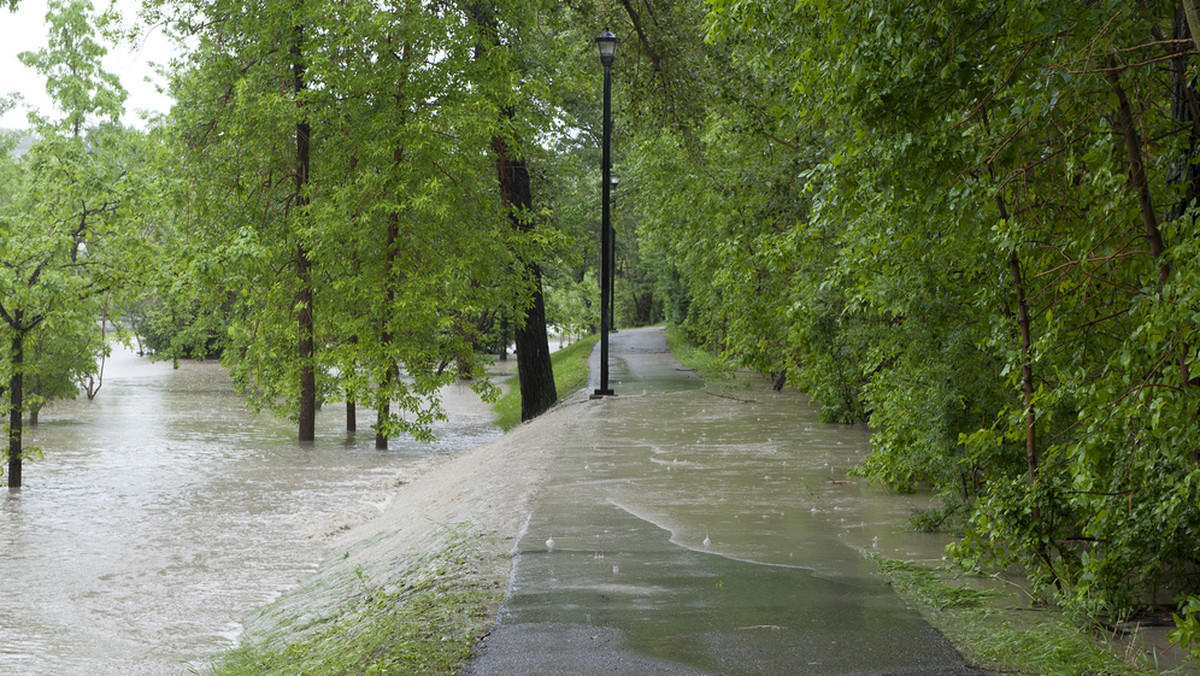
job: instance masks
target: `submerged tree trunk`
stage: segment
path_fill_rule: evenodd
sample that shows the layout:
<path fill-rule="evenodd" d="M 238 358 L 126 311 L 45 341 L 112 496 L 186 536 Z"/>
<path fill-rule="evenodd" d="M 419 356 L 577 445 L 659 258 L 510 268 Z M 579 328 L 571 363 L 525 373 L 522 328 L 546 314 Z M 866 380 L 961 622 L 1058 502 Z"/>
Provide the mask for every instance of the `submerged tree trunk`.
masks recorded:
<path fill-rule="evenodd" d="M 8 488 L 13 489 L 20 488 L 22 480 L 22 431 L 23 381 L 24 331 L 15 331 L 12 340 L 11 366 L 12 370 L 9 387 L 10 401 L 9 447 L 8 458 Z M 20 322 L 20 311 L 16 311 L 16 319 Z"/>
<path fill-rule="evenodd" d="M 399 252 L 397 248 L 399 236 L 399 215 L 393 214 L 388 217 L 388 225 L 385 243 L 386 261 L 383 283 L 385 290 L 385 308 L 391 308 L 396 298 L 394 271 L 399 259 Z M 386 370 L 380 385 L 380 389 L 384 400 L 377 407 L 376 440 L 376 449 L 387 449 L 389 440 L 384 431 L 390 410 L 390 392 L 399 377 L 399 368 L 393 361 Z M 387 324 L 388 319 L 385 315 L 380 340 L 384 355 L 390 355 L 392 342 L 394 338 Z M 398 164 L 402 161 L 403 153 L 399 148 L 394 151 L 394 160 Z"/>
<path fill-rule="evenodd" d="M 313 293 L 311 263 L 308 250 L 301 242 L 297 246 L 295 263 L 299 287 L 297 293 L 298 352 L 297 356 L 300 366 L 299 387 L 299 441 L 312 441 L 315 437 L 316 392 L 314 357 L 315 353 L 315 326 L 313 314 Z M 310 201 L 306 193 L 309 180 L 311 127 L 306 120 L 296 124 L 296 207 L 302 219 Z M 302 105 L 299 99 L 306 87 L 305 78 L 306 68 L 302 52 L 303 27 L 295 26 L 295 43 L 292 47 L 294 87 L 298 105 Z"/>
<path fill-rule="evenodd" d="M 30 406 L 29 415 L 29 424 L 31 428 L 37 427 L 39 423 L 39 416 L 41 404 L 34 404 Z M 41 382 L 40 377 L 33 377 L 30 388 L 36 402 L 40 400 L 41 390 Z"/>

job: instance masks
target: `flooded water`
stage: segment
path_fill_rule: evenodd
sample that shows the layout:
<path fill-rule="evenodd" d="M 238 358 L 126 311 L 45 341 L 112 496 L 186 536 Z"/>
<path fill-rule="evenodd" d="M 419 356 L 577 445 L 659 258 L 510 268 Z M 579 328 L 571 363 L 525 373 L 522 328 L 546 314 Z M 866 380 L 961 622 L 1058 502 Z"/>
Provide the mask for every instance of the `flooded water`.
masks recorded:
<path fill-rule="evenodd" d="M 559 453 L 522 538 L 510 592 L 484 652 L 472 664 L 469 675 L 556 674 L 568 663 L 575 674 L 800 674 L 971 673 L 951 647 L 871 571 L 862 549 L 901 559 L 940 558 L 945 536 L 912 534 L 904 525 L 914 511 L 929 506 L 928 496 L 888 496 L 846 473 L 870 450 L 868 428 L 821 423 L 805 397 L 793 391 L 774 392 L 765 380 L 748 378 L 729 388 L 707 388 L 667 355 L 660 330 L 623 331 L 614 338 L 610 382 L 618 396 L 579 404 L 574 442 Z"/>
<path fill-rule="evenodd" d="M 26 443 L 43 449 L 45 459 L 26 461 L 23 490 L 0 499 L 0 575 L 6 582 L 0 605 L 0 674 L 176 674 L 207 664 L 207 658 L 237 636 L 242 618 L 313 572 L 325 552 L 324 537 L 378 513 L 404 477 L 429 463 L 498 437 L 490 410 L 464 385 L 444 391 L 450 421 L 438 425 L 435 444 L 394 441 L 389 451 L 375 451 L 373 434 L 362 419 L 358 438 L 346 438 L 342 404 L 331 405 L 319 413 L 317 442 L 298 445 L 294 424 L 245 411 L 222 369 L 214 363 L 183 363 L 178 370 L 119 350 L 107 364 L 103 388 L 95 401 L 60 402 L 45 411 Z"/>

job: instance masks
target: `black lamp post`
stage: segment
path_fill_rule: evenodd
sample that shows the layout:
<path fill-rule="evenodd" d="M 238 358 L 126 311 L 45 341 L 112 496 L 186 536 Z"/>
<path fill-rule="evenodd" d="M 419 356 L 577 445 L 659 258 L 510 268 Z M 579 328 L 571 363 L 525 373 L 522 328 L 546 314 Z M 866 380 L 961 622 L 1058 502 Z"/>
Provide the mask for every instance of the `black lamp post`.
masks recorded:
<path fill-rule="evenodd" d="M 610 333 L 616 333 L 615 318 L 615 270 L 616 240 L 615 225 L 610 222 L 608 244 L 610 255 L 608 277 L 608 324 Z M 619 178 L 614 176 L 609 183 L 612 190 L 616 191 L 619 185 Z M 610 212 L 615 211 L 617 199 L 615 195 L 611 195 Z"/>
<path fill-rule="evenodd" d="M 614 61 L 618 38 L 607 29 L 595 39 L 604 73 L 603 96 L 602 184 L 602 204 L 600 280 L 601 292 L 600 387 L 594 391 L 592 398 L 615 395 L 608 383 L 609 371 L 609 345 L 610 315 L 607 310 L 610 304 L 610 278 L 613 259 L 610 214 L 611 169 L 610 160 L 611 116 L 611 66 Z"/>

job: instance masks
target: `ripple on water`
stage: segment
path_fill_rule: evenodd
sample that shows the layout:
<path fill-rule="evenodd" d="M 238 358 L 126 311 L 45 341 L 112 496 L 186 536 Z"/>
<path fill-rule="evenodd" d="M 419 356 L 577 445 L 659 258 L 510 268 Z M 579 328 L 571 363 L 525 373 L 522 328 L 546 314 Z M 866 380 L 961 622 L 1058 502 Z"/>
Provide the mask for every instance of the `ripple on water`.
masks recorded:
<path fill-rule="evenodd" d="M 27 462 L 24 491 L 0 501 L 0 576 L 29 582 L 0 598 L 0 673 L 45 674 L 80 673 L 162 674 L 182 672 L 184 662 L 198 663 L 239 635 L 241 619 L 315 570 L 326 549 L 308 528 L 311 523 L 375 514 L 399 486 L 396 477 L 428 460 L 463 451 L 499 436 L 488 408 L 464 386 L 447 388 L 448 422 L 438 424 L 439 440 L 433 444 L 394 442 L 392 450 L 376 451 L 367 425 L 358 438 L 347 440 L 340 405 L 318 413 L 318 439 L 313 445 L 297 445 L 292 424 L 246 411 L 219 366 L 211 363 L 153 364 L 118 348 L 106 367 L 105 384 L 96 400 L 62 402 L 43 412 L 40 426 L 30 432 L 29 442 L 44 449 L 44 459 Z"/>

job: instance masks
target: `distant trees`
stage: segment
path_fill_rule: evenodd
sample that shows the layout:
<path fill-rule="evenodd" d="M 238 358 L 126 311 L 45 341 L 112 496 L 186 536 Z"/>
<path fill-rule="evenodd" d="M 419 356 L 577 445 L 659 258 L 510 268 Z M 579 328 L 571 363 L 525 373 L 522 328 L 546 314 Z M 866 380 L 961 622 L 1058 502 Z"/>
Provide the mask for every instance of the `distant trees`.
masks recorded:
<path fill-rule="evenodd" d="M 75 396 L 78 379 L 97 372 L 96 360 L 106 353 L 97 322 L 108 297 L 121 291 L 145 260 L 137 210 L 139 151 L 138 137 L 115 125 L 125 94 L 114 77 L 100 69 L 99 60 L 106 50 L 94 39 L 94 16 L 87 0 L 69 0 L 50 3 L 50 42 L 44 50 L 22 54 L 22 60 L 42 74 L 62 118 L 36 117 L 36 141 L 22 159 L 3 154 L 4 199 L 0 203 L 0 313 L 8 410 L 7 478 L 10 489 L 22 486 L 23 416 L 27 410 L 35 411 L 50 396 Z"/>

